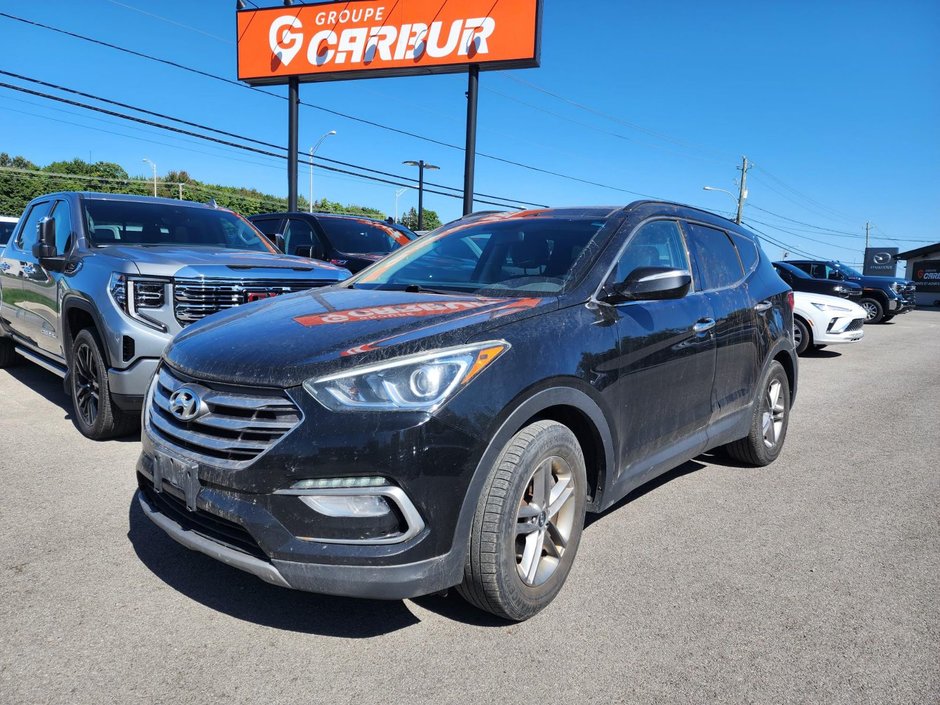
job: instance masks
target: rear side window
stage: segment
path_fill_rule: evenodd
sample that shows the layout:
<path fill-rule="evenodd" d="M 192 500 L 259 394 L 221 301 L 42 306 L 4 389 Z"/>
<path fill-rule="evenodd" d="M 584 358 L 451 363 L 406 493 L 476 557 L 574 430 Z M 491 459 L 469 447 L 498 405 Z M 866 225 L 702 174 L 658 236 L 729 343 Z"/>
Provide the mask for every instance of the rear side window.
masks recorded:
<path fill-rule="evenodd" d="M 745 277 L 738 253 L 728 234 L 721 230 L 696 224 L 687 224 L 690 250 L 698 264 L 700 278 L 705 289 L 718 289 L 733 285 Z"/>
<path fill-rule="evenodd" d="M 746 273 L 751 272 L 756 266 L 759 258 L 757 244 L 751 239 L 738 233 L 732 232 L 730 234 L 735 245 Z"/>
<path fill-rule="evenodd" d="M 8 241 L 16 225 L 15 222 L 0 221 L 0 246 L 5 245 Z"/>

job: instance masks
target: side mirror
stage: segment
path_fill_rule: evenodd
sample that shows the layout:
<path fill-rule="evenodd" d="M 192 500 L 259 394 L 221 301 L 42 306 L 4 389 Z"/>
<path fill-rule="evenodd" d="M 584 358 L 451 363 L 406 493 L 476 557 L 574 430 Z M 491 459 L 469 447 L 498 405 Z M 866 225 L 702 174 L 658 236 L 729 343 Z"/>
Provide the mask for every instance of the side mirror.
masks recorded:
<path fill-rule="evenodd" d="M 278 233 L 274 235 L 275 243 L 276 247 L 283 252 L 285 251 L 285 239 L 284 234 Z"/>
<path fill-rule="evenodd" d="M 611 303 L 640 300 L 653 300 L 676 299 L 684 297 L 688 292 L 691 285 L 692 277 L 688 271 L 665 267 L 640 267 L 631 272 L 625 281 L 615 285 L 605 300 Z"/>
<path fill-rule="evenodd" d="M 32 250 L 33 256 L 40 260 L 48 259 L 56 256 L 55 241 L 55 221 L 51 218 L 42 218 L 37 227 L 38 231 L 37 242 L 33 245 Z"/>

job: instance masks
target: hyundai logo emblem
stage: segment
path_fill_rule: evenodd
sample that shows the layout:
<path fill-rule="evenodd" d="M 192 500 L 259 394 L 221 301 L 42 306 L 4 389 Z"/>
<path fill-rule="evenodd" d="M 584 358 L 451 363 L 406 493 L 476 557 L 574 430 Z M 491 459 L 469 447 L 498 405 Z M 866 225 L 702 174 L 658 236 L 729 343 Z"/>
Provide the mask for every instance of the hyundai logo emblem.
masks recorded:
<path fill-rule="evenodd" d="M 189 421 L 194 420 L 208 411 L 208 407 L 196 391 L 188 387 L 181 387 L 172 394 L 169 399 L 169 411 L 173 416 L 182 421 Z"/>

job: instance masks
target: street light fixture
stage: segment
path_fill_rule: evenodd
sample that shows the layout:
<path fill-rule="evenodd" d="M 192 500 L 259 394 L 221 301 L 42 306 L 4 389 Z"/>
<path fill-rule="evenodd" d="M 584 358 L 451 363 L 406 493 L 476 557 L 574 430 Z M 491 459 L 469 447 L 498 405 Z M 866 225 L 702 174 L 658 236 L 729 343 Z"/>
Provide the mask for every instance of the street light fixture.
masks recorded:
<path fill-rule="evenodd" d="M 399 204 L 398 206 L 400 196 L 410 189 L 410 187 L 402 187 L 402 188 L 395 190 L 395 222 L 399 222 Z"/>
<path fill-rule="evenodd" d="M 330 131 L 322 135 L 313 147 L 312 146 L 309 152 L 310 159 L 309 172 L 309 212 L 313 213 L 313 182 L 314 160 L 314 156 L 321 143 L 328 137 L 337 134 L 335 130 L 330 130 Z"/>
<path fill-rule="evenodd" d="M 405 165 L 419 167 L 418 209 L 418 216 L 417 231 L 423 230 L 423 204 L 424 174 L 424 170 L 438 170 L 440 167 L 427 163 L 423 160 L 414 161 L 413 159 L 401 162 Z"/>
<path fill-rule="evenodd" d="M 148 163 L 152 167 L 153 175 L 153 194 L 155 198 L 157 195 L 157 165 L 153 161 L 148 158 L 143 158 L 142 162 Z"/>

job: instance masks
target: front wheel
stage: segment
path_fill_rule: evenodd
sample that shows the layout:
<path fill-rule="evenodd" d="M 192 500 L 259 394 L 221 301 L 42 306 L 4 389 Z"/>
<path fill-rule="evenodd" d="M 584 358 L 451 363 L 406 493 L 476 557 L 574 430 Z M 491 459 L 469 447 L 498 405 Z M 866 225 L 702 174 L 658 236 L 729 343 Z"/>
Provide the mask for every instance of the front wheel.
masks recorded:
<path fill-rule="evenodd" d="M 858 301 L 858 305 L 862 307 L 866 313 L 866 323 L 873 324 L 880 323 L 884 317 L 884 309 L 881 303 L 876 299 L 868 297 L 864 297 Z"/>
<path fill-rule="evenodd" d="M 812 335 L 807 325 L 801 319 L 794 317 L 794 328 L 793 332 L 797 355 L 803 355 L 806 351 L 812 342 Z"/>
<path fill-rule="evenodd" d="M 584 524 L 587 489 L 584 457 L 576 437 L 565 425 L 551 421 L 538 421 L 524 428 L 513 437 L 491 470 L 484 487 L 472 525 L 463 582 L 457 589 L 467 601 L 479 608 L 509 620 L 520 621 L 530 618 L 549 604 L 563 586 L 575 557 Z"/>
<path fill-rule="evenodd" d="M 121 411 L 113 402 L 110 395 L 107 369 L 98 339 L 87 327 L 79 332 L 73 343 L 69 379 L 70 390 L 73 403 L 74 421 L 80 432 L 87 437 L 97 441 L 123 435 L 131 431 L 137 422 L 137 418 Z"/>
<path fill-rule="evenodd" d="M 747 437 L 726 445 L 726 450 L 731 457 L 741 462 L 755 466 L 765 466 L 773 462 L 781 452 L 787 431 L 790 407 L 790 391 L 789 382 L 784 368 L 778 361 L 773 360 L 764 375 L 759 388 L 759 396 L 755 402 L 750 431 Z"/>

